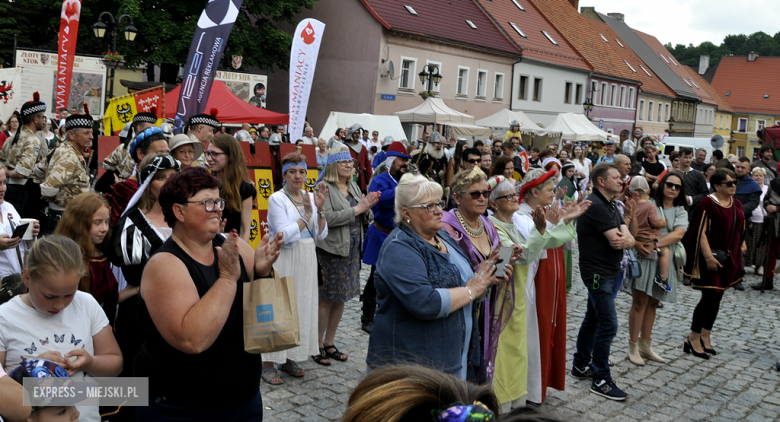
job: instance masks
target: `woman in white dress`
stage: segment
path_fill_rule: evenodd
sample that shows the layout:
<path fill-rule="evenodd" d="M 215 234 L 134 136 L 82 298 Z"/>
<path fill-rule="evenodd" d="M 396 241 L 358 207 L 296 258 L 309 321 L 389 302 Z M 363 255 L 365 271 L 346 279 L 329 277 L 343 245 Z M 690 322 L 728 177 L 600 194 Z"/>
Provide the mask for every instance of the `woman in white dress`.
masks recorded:
<path fill-rule="evenodd" d="M 328 232 L 326 220 L 320 212 L 328 195 L 328 188 L 323 184 L 314 196 L 301 189 L 307 177 L 307 157 L 297 153 L 289 153 L 282 158 L 282 172 L 284 179 L 284 187 L 270 196 L 268 210 L 269 236 L 273 237 L 278 233 L 283 233 L 283 246 L 276 264 L 276 268 L 280 277 L 294 276 L 300 335 L 300 345 L 288 350 L 264 354 L 263 359 L 262 379 L 273 385 L 280 385 L 282 381 L 274 364 L 279 364 L 279 369 L 295 377 L 304 377 L 304 371 L 294 361 L 303 361 L 313 355 L 324 355 L 323 351 L 318 349 L 318 303 L 317 258 L 314 238 L 321 240 L 326 239 Z"/>
<path fill-rule="evenodd" d="M 575 177 L 578 179 L 588 179 L 590 175 L 592 168 L 592 163 L 590 159 L 586 157 L 583 147 L 579 145 L 575 145 L 573 149 L 573 157 L 568 161 L 574 162 L 575 170 Z"/>
<path fill-rule="evenodd" d="M 4 201 L 4 197 L 7 187 L 7 177 L 4 169 L 0 166 L 0 277 L 5 277 L 15 274 L 21 274 L 22 270 L 23 257 L 32 245 L 33 240 L 24 241 L 18 237 L 15 238 L 11 237 L 14 230 L 21 222 L 21 218 L 18 212 L 10 202 Z M 33 222 L 33 236 L 37 237 L 39 228 L 39 221 Z"/>

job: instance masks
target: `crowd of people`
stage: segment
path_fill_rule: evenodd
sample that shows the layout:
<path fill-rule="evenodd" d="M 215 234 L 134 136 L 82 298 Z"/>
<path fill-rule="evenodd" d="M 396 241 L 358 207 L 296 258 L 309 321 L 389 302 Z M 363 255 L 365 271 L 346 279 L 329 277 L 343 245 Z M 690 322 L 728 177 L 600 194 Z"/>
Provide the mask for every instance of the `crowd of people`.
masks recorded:
<path fill-rule="evenodd" d="M 436 130 L 411 143 L 359 127 L 339 128 L 329 140 L 317 139 L 309 126 L 297 142 L 315 146 L 317 159 L 293 152 L 280 157 L 279 144 L 289 142 L 284 127 L 243 128 L 232 135 L 223 129 L 215 110 L 189 117 L 183 134 L 174 135 L 171 126 L 158 127 L 155 112 L 137 113 L 120 136 L 123 142 L 104 161 L 105 174 L 97 179 L 90 166 L 96 124 L 88 112 L 61 115 L 61 130 L 47 131 L 46 104 L 34 98 L 9 120 L 0 154 L 0 266 L 4 289 L 17 279 L 19 286 L 0 307 L 0 365 L 18 378 L 33 361 L 69 377 L 149 377 L 149 406 L 113 411 L 117 420 L 251 420 L 263 417 L 260 381 L 279 386 L 286 376 L 304 377 L 303 360 L 326 366 L 348 361 L 349 355 L 336 344 L 345 303 L 359 296 L 362 303 L 361 329 L 369 334 L 368 376 L 351 396 L 345 421 L 377 420 L 421 410 L 391 406 L 408 393 L 380 387 L 395 380 L 403 383 L 448 385 L 458 393 L 442 392 L 433 410 L 446 420 L 446 414 L 519 415 L 528 403 L 544 404 L 548 388 L 564 390 L 566 375 L 590 381 L 590 391 L 613 401 L 628 398 L 611 377 L 609 353 L 619 325 L 614 303 L 620 290 L 630 292 L 628 360 L 635 365 L 665 361 L 651 346 L 657 307 L 676 301 L 682 284 L 702 291 L 682 346 L 684 352 L 705 360 L 716 355 L 712 334 L 725 289 L 741 287 L 746 264 L 764 279 L 755 289 L 773 290 L 780 183 L 770 147 L 761 148 L 759 160 L 714 154 L 682 148 L 667 166 L 658 159 L 658 145 L 651 139 L 641 139 L 634 155 L 626 133 L 602 146 L 564 142 L 524 149 L 524 136 L 514 124 L 506 136 L 474 141 L 446 139 Z M 246 353 L 243 342 L 243 284 L 273 274 L 294 279 L 301 345 L 262 355 Z M 251 215 L 257 188 L 249 177 L 240 142 L 268 142 L 275 189 L 268 199 L 268 230 L 257 249 L 250 247 Z M 572 367 L 566 366 L 567 294 L 573 283 L 572 249 L 579 248 L 579 273 L 588 293 L 587 309 L 580 327 Z M 44 417 L 42 410 L 0 399 L 0 415 L 11 420 Z M 63 412 L 87 422 L 101 420 L 97 407 L 67 407 Z M 316 163 L 320 176 L 313 191 L 306 190 L 308 166 Z M 0 376 L 0 397 L 22 391 Z M 230 370 L 209 370 L 218 361 L 242 368 L 240 377 Z M 369 278 L 361 292 L 361 265 L 370 267 Z M 171 375 L 170 362 L 187 369 Z M 27 223 L 29 235 L 15 230 Z"/>

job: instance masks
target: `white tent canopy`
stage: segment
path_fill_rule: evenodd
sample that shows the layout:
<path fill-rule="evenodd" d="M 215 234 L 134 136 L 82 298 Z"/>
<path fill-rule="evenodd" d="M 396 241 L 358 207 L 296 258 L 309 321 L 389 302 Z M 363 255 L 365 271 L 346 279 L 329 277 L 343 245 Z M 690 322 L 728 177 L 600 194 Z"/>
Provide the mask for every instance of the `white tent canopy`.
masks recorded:
<path fill-rule="evenodd" d="M 546 129 L 550 132 L 556 132 L 561 133 L 561 140 L 582 141 L 606 141 L 610 136 L 610 134 L 596 127 L 587 117 L 582 114 L 568 113 L 560 113 Z"/>
<path fill-rule="evenodd" d="M 508 109 L 503 109 L 492 115 L 476 121 L 477 125 L 486 127 L 500 131 L 508 131 L 512 121 L 517 121 L 520 125 L 520 131 L 522 134 L 544 136 L 544 135 L 557 136 L 560 134 L 552 133 L 547 129 L 543 129 L 536 124 L 521 111 L 512 111 Z"/>
<path fill-rule="evenodd" d="M 401 122 L 407 123 L 430 124 L 439 124 L 450 125 L 451 123 L 475 125 L 475 117 L 455 110 L 446 105 L 442 99 L 438 98 L 429 97 L 421 104 L 411 109 L 392 113 L 399 118 Z"/>
<path fill-rule="evenodd" d="M 452 127 L 452 134 L 458 137 L 464 136 L 483 137 L 489 137 L 492 133 L 490 129 L 485 127 L 474 125 L 468 124 L 452 123 L 448 123 L 445 125 Z"/>
<path fill-rule="evenodd" d="M 406 135 L 398 117 L 394 116 L 363 114 L 357 114 L 338 112 L 331 112 L 327 120 L 320 133 L 319 138 L 327 140 L 334 136 L 336 129 L 341 128 L 350 127 L 355 124 L 360 125 L 363 129 L 379 132 L 380 139 L 384 139 L 387 136 L 392 136 L 394 140 L 399 141 L 406 138 Z"/>

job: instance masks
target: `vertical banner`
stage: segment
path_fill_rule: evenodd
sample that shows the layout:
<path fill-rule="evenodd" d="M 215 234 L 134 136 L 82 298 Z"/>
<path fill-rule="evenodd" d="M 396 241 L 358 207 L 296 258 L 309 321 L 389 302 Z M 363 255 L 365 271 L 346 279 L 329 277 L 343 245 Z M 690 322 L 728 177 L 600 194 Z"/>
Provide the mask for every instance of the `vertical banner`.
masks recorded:
<path fill-rule="evenodd" d="M 76 47 L 80 14 L 81 4 L 80 0 L 65 0 L 62 6 L 58 44 L 58 63 L 56 76 L 55 109 L 50 111 L 55 112 L 63 108 L 68 108 L 68 101 Z"/>
<path fill-rule="evenodd" d="M 289 73 L 290 77 L 289 96 L 289 123 L 288 132 L 291 140 L 302 138 L 310 93 L 320 46 L 325 26 L 322 22 L 312 19 L 305 19 L 298 24 L 293 36 Z"/>
<path fill-rule="evenodd" d="M 243 0 L 210 0 L 199 18 L 186 63 L 184 79 L 181 85 L 180 97 L 178 101 L 175 126 L 179 132 L 185 120 L 191 116 L 205 111 L 211 88 L 221 58 L 233 26 L 238 16 Z"/>

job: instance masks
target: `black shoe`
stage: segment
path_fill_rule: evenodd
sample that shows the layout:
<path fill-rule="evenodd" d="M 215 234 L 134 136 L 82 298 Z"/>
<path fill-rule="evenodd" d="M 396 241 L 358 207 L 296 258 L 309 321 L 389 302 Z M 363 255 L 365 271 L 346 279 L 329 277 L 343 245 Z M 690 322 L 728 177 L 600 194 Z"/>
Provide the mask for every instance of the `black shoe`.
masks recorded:
<path fill-rule="evenodd" d="M 745 286 L 744 288 L 743 282 L 740 282 L 736 284 L 735 283 L 734 287 L 736 290 L 741 291 L 745 291 Z"/>
<path fill-rule="evenodd" d="M 572 377 L 582 380 L 587 379 L 593 379 L 593 368 L 589 365 L 582 370 L 573 365 L 572 367 L 571 374 Z"/>
<path fill-rule="evenodd" d="M 613 381 L 602 380 L 598 381 L 594 380 L 590 388 L 590 392 L 591 392 L 611 400 L 620 401 L 627 400 L 628 394 L 618 388 Z"/>
<path fill-rule="evenodd" d="M 373 321 L 368 321 L 370 322 L 362 322 L 361 327 L 361 329 L 365 332 L 370 335 L 372 330 L 373 325 Z"/>
<path fill-rule="evenodd" d="M 776 370 L 779 371 L 780 371 L 780 361 L 776 362 Z"/>
<path fill-rule="evenodd" d="M 712 355 L 717 355 L 717 353 L 714 349 L 710 349 L 706 348 L 702 338 L 700 338 L 701 345 L 705 353 Z"/>
<path fill-rule="evenodd" d="M 684 352 L 687 354 L 692 354 L 696 357 L 707 360 L 711 357 L 705 352 L 706 353 L 700 353 L 696 351 L 692 347 L 688 338 L 684 341 Z"/>
<path fill-rule="evenodd" d="M 766 291 L 770 291 L 773 290 L 773 280 L 766 280 L 766 278 L 763 282 L 758 284 L 752 285 L 750 287 L 755 290 L 759 290 L 759 292 L 762 288 Z"/>
<path fill-rule="evenodd" d="M 362 309 L 361 324 L 361 329 L 368 334 L 371 334 L 372 329 L 373 325 L 376 308 L 376 299 L 372 297 L 373 298 L 367 298 L 361 294 L 360 299 L 363 303 Z"/>

